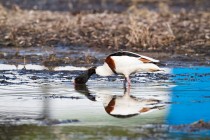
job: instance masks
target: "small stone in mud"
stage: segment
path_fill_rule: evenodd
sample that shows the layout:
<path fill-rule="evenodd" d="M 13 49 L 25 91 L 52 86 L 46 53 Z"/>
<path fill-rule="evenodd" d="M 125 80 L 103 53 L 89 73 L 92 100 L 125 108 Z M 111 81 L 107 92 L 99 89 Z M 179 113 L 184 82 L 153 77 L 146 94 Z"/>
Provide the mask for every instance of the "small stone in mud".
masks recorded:
<path fill-rule="evenodd" d="M 98 61 L 96 57 L 89 55 L 85 57 L 85 62 L 89 64 L 96 63 Z"/>
<path fill-rule="evenodd" d="M 0 79 L 8 80 L 10 78 L 4 75 L 2 76 L 0 76 Z"/>
<path fill-rule="evenodd" d="M 1 80 L 0 83 L 3 84 L 8 84 L 11 83 L 6 81 L 6 80 Z"/>
<path fill-rule="evenodd" d="M 82 99 L 82 97 L 72 96 L 68 96 L 58 95 L 52 94 L 54 95 L 46 96 L 44 97 L 46 98 L 48 98 L 59 99 L 57 98 L 62 99 Z"/>
<path fill-rule="evenodd" d="M 39 79 L 38 78 L 37 76 L 31 76 L 30 79 L 35 80 Z"/>
<path fill-rule="evenodd" d="M 71 120 L 67 119 L 68 120 L 63 120 L 59 122 L 62 123 L 72 123 L 79 122 L 79 120 L 75 119 Z"/>

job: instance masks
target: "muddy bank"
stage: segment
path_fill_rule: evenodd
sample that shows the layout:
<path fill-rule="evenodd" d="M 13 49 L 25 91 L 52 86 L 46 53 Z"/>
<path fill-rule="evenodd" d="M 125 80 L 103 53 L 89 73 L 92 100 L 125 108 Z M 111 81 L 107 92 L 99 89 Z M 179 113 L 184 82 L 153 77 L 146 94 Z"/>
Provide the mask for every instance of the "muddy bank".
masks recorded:
<path fill-rule="evenodd" d="M 65 47 L 49 47 L 45 46 L 47 47 L 38 47 L 18 48 L 14 48 L 6 47 L 0 48 L 0 63 L 8 64 L 12 64 L 17 66 L 21 64 L 21 65 L 34 64 L 42 65 L 49 68 L 49 69 L 53 69 L 58 66 L 80 66 L 84 67 L 97 66 L 103 64 L 105 57 L 111 53 L 113 53 L 111 51 L 101 52 L 100 50 L 96 50 L 92 48 L 82 47 L 75 47 L 71 46 Z M 209 59 L 205 57 L 191 57 L 188 55 L 176 55 L 178 54 L 171 55 L 169 52 L 168 54 L 163 52 L 139 52 L 140 54 L 152 57 L 160 60 L 161 62 L 161 67 L 168 66 L 166 67 L 177 66 L 188 66 L 205 65 L 209 65 L 210 63 L 210 59 Z"/>
<path fill-rule="evenodd" d="M 59 11 L 39 10 L 25 8 L 24 4 L 8 2 L 9 3 L 2 3 L 0 7 L 0 58 L 5 64 L 7 60 L 21 61 L 19 63 L 23 62 L 23 55 L 25 55 L 27 61 L 32 63 L 37 62 L 53 65 L 64 64 L 90 64 L 100 62 L 102 57 L 98 57 L 97 54 L 86 54 L 87 50 L 102 53 L 100 54 L 106 55 L 113 51 L 120 50 L 128 50 L 147 54 L 154 57 L 167 60 L 168 58 L 181 60 L 184 61 L 193 59 L 193 60 L 205 62 L 209 60 L 210 31 L 209 24 L 210 15 L 208 10 L 205 10 L 205 5 L 209 5 L 205 0 L 197 9 L 194 3 L 183 3 L 187 7 L 183 7 L 173 11 L 173 6 L 177 3 L 159 2 L 151 2 L 146 4 L 148 5 L 157 7 L 155 9 L 132 4 L 128 4 L 124 3 L 126 8 L 119 12 L 112 12 L 112 10 L 108 10 L 105 12 L 93 12 L 86 10 L 80 10 L 80 12 Z M 58 47 L 68 48 L 62 52 L 66 53 L 62 56 L 56 51 Z M 23 49 L 34 48 L 30 50 L 31 55 L 24 54 Z M 5 49 L 5 48 L 15 53 L 13 55 L 9 55 Z M 26 4 L 29 5 L 34 5 L 33 2 Z M 43 7 L 47 5 L 47 3 L 42 3 Z M 62 4 L 57 6 L 62 9 Z M 76 53 L 71 50 L 79 50 Z M 113 8 L 114 10 L 115 3 L 113 3 Z M 94 4 L 93 2 L 89 4 Z M 38 55 L 37 53 L 42 53 Z"/>
<path fill-rule="evenodd" d="M 57 11 L 68 11 L 75 14 L 83 12 L 91 12 L 93 13 L 98 12 L 102 12 L 106 11 L 119 13 L 127 10 L 129 6 L 136 5 L 139 7 L 145 7 L 151 9 L 158 10 L 157 6 L 158 7 L 159 3 L 164 3 L 168 5 L 172 9 L 176 11 L 182 8 L 184 8 L 188 10 L 196 9 L 197 10 L 207 10 L 210 6 L 210 4 L 208 0 L 178 0 L 174 1 L 166 0 L 138 0 L 134 1 L 128 0 L 76 0 L 78 1 L 70 0 L 61 0 L 63 1 L 55 0 L 35 1 L 16 0 L 16 1 L 11 0 L 3 1 L 5 0 L 0 0 L 0 1 L 4 6 L 8 8 L 12 8 L 16 5 L 22 8 L 23 9 L 44 10 Z"/>
<path fill-rule="evenodd" d="M 126 139 L 124 138 L 137 140 L 140 139 L 149 139 L 147 140 L 156 139 L 169 139 L 173 140 L 178 139 L 202 139 L 200 140 L 207 138 L 208 140 L 208 135 L 204 135 L 204 136 L 196 134 L 196 131 L 195 133 L 191 133 L 191 135 L 181 134 L 181 132 L 177 134 L 172 132 L 176 129 L 174 129 L 166 125 L 156 125 L 140 126 L 136 128 L 129 129 L 124 127 L 114 127 L 100 126 L 102 127 L 96 126 L 87 126 L 83 127 L 75 126 L 64 126 L 66 127 L 58 126 L 52 126 L 48 127 L 44 126 L 28 125 L 2 125 L 0 128 L 0 134 L 1 134 L 0 138 L 3 140 L 9 139 L 20 138 L 24 140 L 26 140 L 29 138 L 39 138 L 40 136 L 45 139 L 60 139 L 60 137 L 67 139 L 71 138 L 72 139 Z M 196 125 L 200 125 L 201 122 L 205 125 L 209 125 L 210 124 L 204 122 L 198 121 L 200 122 L 194 122 L 196 123 L 188 126 L 189 127 L 193 127 Z M 200 130 L 200 128 L 205 130 L 205 127 L 199 127 Z M 184 129 L 180 129 L 179 131 L 183 130 Z"/>

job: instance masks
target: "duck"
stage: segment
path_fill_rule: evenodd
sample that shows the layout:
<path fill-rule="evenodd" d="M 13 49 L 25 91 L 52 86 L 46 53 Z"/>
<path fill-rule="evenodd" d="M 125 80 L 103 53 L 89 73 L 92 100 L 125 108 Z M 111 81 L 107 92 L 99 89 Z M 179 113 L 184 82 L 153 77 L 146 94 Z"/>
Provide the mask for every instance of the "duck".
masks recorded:
<path fill-rule="evenodd" d="M 115 74 L 119 75 L 123 75 L 125 79 L 123 83 L 127 83 L 129 87 L 131 84 L 130 75 L 135 73 L 144 72 L 154 72 L 161 71 L 161 68 L 158 66 L 157 65 L 160 61 L 147 56 L 141 55 L 133 52 L 125 51 L 119 51 L 109 55 L 106 57 L 103 65 L 95 67 L 91 67 L 84 73 L 76 77 L 74 81 L 75 84 L 85 84 L 91 76 L 91 75 L 96 74 L 100 76 L 110 76 Z"/>
<path fill-rule="evenodd" d="M 103 98 L 103 103 L 105 111 L 110 115 L 117 118 L 127 118 L 135 116 L 142 114 L 150 113 L 154 111 L 161 110 L 165 108 L 165 106 L 162 102 L 161 100 L 149 98 L 138 98 L 130 94 L 130 87 L 124 87 L 124 94 L 122 95 L 110 95 Z"/>

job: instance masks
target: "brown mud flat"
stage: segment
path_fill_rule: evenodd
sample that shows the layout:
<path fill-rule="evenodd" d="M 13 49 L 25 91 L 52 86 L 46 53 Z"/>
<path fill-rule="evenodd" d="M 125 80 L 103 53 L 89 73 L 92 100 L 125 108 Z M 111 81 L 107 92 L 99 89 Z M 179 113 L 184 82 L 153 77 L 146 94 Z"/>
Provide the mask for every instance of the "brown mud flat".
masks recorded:
<path fill-rule="evenodd" d="M 200 120 L 198 121 L 188 125 L 178 125 L 172 126 L 172 129 L 180 131 L 197 132 L 195 131 L 205 130 L 209 130 L 210 128 L 210 123 L 208 122 L 202 121 L 204 120 Z"/>
<path fill-rule="evenodd" d="M 62 120 L 64 121 L 56 120 L 43 120 L 42 125 L 28 124 L 23 125 L 9 124 L 4 124 L 0 126 L 0 131 L 1 135 L 0 138 L 4 140 L 9 139 L 20 137 L 23 139 L 27 139 L 29 137 L 36 137 L 41 136 L 46 139 L 58 139 L 59 136 L 62 135 L 62 138 L 67 138 L 72 137 L 77 139 L 82 137 L 82 139 L 90 139 L 98 138 L 102 139 L 125 138 L 140 139 L 138 138 L 149 139 L 178 139 L 176 138 L 183 139 L 208 139 L 208 135 L 198 135 L 197 132 L 204 131 L 208 130 L 210 124 L 201 120 L 189 125 L 179 125 L 173 126 L 153 124 L 149 126 L 141 126 L 128 129 L 124 127 L 108 126 L 82 126 L 84 127 L 78 126 L 62 126 L 62 124 L 75 124 L 79 122 L 78 120 Z M 185 135 L 189 133 L 192 135 Z"/>
<path fill-rule="evenodd" d="M 209 63 L 210 45 L 210 13 L 208 9 L 209 2 L 205 0 L 199 1 L 179 1 L 175 2 L 169 1 L 123 1 L 86 1 L 87 3 L 80 1 L 63 1 L 60 4 L 57 0 L 41 2 L 23 1 L 20 0 L 15 2 L 9 1 L 0 1 L 0 58 L 3 63 L 13 63 L 17 64 L 27 62 L 35 63 L 39 62 L 48 65 L 54 66 L 62 64 L 69 64 L 88 65 L 99 62 L 101 63 L 104 55 L 106 55 L 113 51 L 122 50 L 128 50 L 145 54 L 162 60 L 175 59 L 182 61 L 198 61 L 204 63 Z M 60 47 L 67 48 L 61 55 L 56 50 Z M 24 53 L 29 48 L 30 54 L 24 54 Z M 8 54 L 8 50 L 12 52 Z M 36 54 L 42 52 L 42 54 Z M 90 53 L 94 51 L 95 53 Z"/>

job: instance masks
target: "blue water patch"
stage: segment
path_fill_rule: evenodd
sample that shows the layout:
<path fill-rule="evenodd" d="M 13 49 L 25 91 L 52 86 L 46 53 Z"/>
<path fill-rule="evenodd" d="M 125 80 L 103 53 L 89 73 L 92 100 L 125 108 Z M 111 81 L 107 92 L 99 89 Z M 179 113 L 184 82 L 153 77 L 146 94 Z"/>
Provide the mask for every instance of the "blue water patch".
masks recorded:
<path fill-rule="evenodd" d="M 170 97 L 172 102 L 169 108 L 169 110 L 166 119 L 167 123 L 171 125 L 188 124 L 190 124 L 199 120 L 202 120 L 208 122 L 210 121 L 210 108 L 209 110 L 210 104 L 210 67 L 195 67 L 191 68 L 174 68 L 172 71 L 173 75 L 171 80 L 177 85 L 171 89 L 171 93 Z"/>

